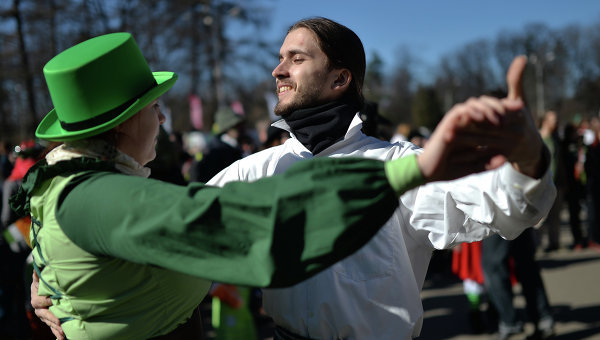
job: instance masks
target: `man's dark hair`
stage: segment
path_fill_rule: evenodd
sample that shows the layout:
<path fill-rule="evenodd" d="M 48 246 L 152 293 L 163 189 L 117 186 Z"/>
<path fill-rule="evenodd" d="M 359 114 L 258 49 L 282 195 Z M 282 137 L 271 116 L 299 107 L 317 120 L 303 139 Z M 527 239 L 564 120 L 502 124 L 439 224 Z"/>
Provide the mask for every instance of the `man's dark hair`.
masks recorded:
<path fill-rule="evenodd" d="M 344 97 L 345 99 L 355 103 L 361 108 L 363 104 L 362 88 L 364 80 L 366 64 L 365 52 L 360 38 L 351 30 L 345 26 L 327 18 L 319 17 L 313 17 L 297 21 L 288 31 L 288 33 L 299 28 L 306 28 L 315 34 L 319 46 L 328 58 L 329 68 L 346 68 L 352 73 L 352 79 L 349 90 Z"/>

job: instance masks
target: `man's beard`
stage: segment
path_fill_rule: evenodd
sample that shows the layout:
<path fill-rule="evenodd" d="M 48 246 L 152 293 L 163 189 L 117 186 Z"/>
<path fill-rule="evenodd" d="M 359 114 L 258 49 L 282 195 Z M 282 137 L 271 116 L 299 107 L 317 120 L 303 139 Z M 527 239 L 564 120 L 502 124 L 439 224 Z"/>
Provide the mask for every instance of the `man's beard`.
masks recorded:
<path fill-rule="evenodd" d="M 314 86 L 315 87 L 310 87 L 305 91 L 296 93 L 296 97 L 290 102 L 286 104 L 282 104 L 279 100 L 274 109 L 274 113 L 279 116 L 284 116 L 293 112 L 297 110 L 302 109 L 318 106 L 325 103 L 319 97 L 321 92 L 321 88 Z"/>

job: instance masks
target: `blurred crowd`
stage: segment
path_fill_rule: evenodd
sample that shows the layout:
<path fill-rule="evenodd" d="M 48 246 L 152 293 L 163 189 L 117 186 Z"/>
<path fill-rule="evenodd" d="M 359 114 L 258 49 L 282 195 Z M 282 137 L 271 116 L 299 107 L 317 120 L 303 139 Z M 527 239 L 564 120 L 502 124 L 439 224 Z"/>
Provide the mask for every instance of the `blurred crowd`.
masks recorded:
<path fill-rule="evenodd" d="M 465 293 L 469 301 L 471 326 L 474 332 L 482 332 L 489 321 L 484 321 L 479 307 L 486 292 L 506 290 L 506 297 L 488 296 L 495 308 L 499 333 L 509 335 L 522 331 L 523 320 L 517 320 L 512 307 L 511 285 L 518 280 L 524 285 L 532 281 L 531 298 L 527 302 L 537 306 L 528 308 L 528 312 L 542 314 L 547 313 L 549 306 L 539 271 L 534 259 L 536 248 L 544 243 L 546 252 L 565 250 L 577 251 L 588 247 L 600 250 L 600 132 L 600 117 L 575 117 L 572 121 L 561 122 L 555 112 L 549 110 L 539 121 L 539 131 L 552 154 L 552 168 L 558 192 L 554 208 L 543 222 L 514 241 L 492 238 L 453 249 L 452 269 L 465 282 Z M 1 224 L 0 252 L 2 257 L 0 273 L 0 339 L 49 339 L 53 337 L 34 315 L 29 302 L 29 288 L 32 270 L 28 261 L 29 251 L 28 241 L 29 221 L 15 219 L 8 204 L 8 198 L 15 192 L 27 170 L 54 146 L 31 140 L 25 140 L 15 145 L 5 140 L 0 144 Z M 206 182 L 220 171 L 235 161 L 258 151 L 284 143 L 291 136 L 287 131 L 271 126 L 271 121 L 262 121 L 250 127 L 244 116 L 225 106 L 215 113 L 215 122 L 210 132 L 187 132 L 167 131 L 162 126 L 157 146 L 157 158 L 149 164 L 153 178 L 183 185 L 190 182 Z M 261 290 L 215 283 L 201 307 L 207 339 L 248 339 L 269 337 L 273 324 L 261 309 Z M 412 127 L 407 124 L 395 125 L 378 113 L 377 104 L 368 102 L 360 115 L 363 122 L 363 132 L 372 137 L 393 142 L 408 141 L 423 148 L 431 132 L 425 127 Z M 561 222 L 568 222 L 573 242 L 569 244 L 561 244 L 558 235 Z M 502 267 L 506 266 L 502 277 L 497 277 Z M 530 248 L 527 252 L 514 250 Z"/>
<path fill-rule="evenodd" d="M 543 140 L 551 152 L 551 168 L 558 195 L 547 217 L 533 228 L 525 231 L 516 239 L 509 241 L 495 235 L 478 242 L 462 244 L 451 251 L 451 271 L 463 281 L 464 292 L 467 299 L 470 325 L 473 333 L 496 332 L 501 340 L 524 332 L 524 324 L 530 320 L 540 320 L 536 326 L 539 332 L 526 339 L 544 339 L 553 335 L 552 326 L 555 322 L 549 300 L 536 258 L 536 252 L 579 251 L 587 247 L 600 252 L 599 192 L 600 118 L 595 116 L 589 118 L 576 115 L 571 121 L 561 122 L 556 112 L 548 111 L 539 119 L 538 128 Z M 521 285 L 521 291 L 526 303 L 525 315 L 519 315 L 513 303 L 515 294 L 513 286 L 517 283 Z M 571 233 L 570 243 L 561 243 L 560 230 L 566 223 Z"/>

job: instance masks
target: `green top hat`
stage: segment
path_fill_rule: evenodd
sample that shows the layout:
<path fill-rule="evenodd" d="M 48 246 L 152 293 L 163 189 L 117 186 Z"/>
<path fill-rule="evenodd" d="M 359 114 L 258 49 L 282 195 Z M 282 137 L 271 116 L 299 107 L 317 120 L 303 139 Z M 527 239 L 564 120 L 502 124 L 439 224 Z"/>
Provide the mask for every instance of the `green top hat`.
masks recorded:
<path fill-rule="evenodd" d="M 54 107 L 44 118 L 37 128 L 36 137 L 52 141 L 69 141 L 85 138 L 107 131 L 128 119 L 145 106 L 171 88 L 177 79 L 177 74 L 170 72 L 152 72 L 130 33 L 112 33 L 89 39 L 66 50 L 56 56 L 47 63 L 43 70 Z"/>

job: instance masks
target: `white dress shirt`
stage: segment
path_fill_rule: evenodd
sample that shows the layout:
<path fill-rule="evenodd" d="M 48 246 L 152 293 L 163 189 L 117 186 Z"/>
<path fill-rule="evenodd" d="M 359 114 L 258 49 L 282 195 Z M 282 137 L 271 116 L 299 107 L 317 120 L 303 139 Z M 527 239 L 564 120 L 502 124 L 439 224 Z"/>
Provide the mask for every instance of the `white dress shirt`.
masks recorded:
<path fill-rule="evenodd" d="M 401 196 L 399 207 L 395 214 L 369 243 L 356 253 L 309 279 L 289 288 L 264 290 L 263 303 L 265 310 L 277 324 L 296 334 L 317 339 L 409 339 L 419 335 L 423 316 L 420 294 L 433 250 L 448 248 L 464 242 L 480 240 L 494 232 L 510 239 L 517 237 L 523 230 L 536 224 L 550 210 L 555 192 L 549 169 L 541 179 L 533 179 L 518 172 L 508 163 L 499 169 L 465 177 L 456 181 L 431 183 L 412 190 Z M 408 142 L 390 143 L 366 136 L 361 132 L 362 122 L 357 115 L 353 120 L 344 138 L 314 156 L 293 136 L 282 145 L 256 153 L 234 163 L 211 179 L 208 184 L 221 186 L 230 181 L 250 181 L 282 172 L 295 162 L 314 157 L 360 157 L 389 160 L 420 152 L 419 148 Z M 278 121 L 275 125 L 289 130 L 284 121 Z"/>

